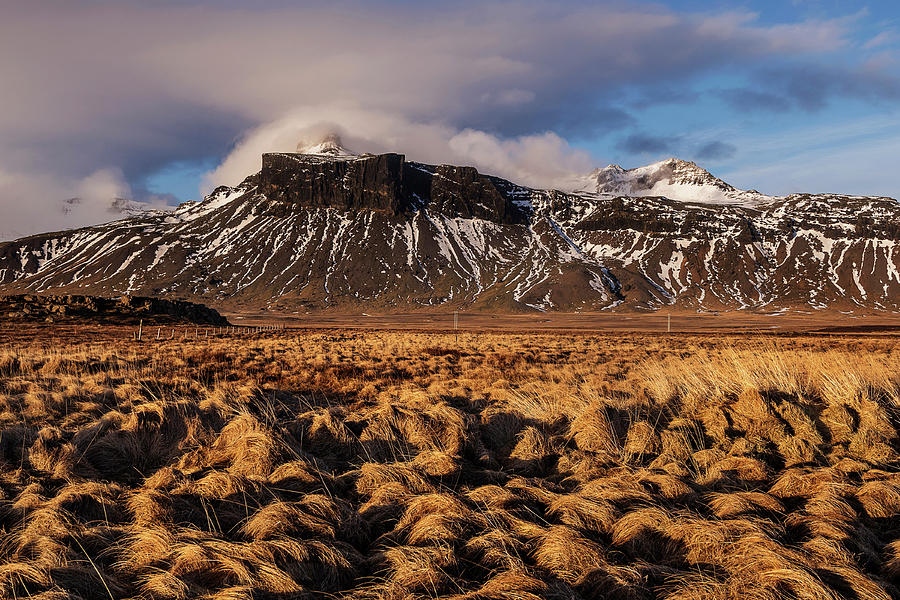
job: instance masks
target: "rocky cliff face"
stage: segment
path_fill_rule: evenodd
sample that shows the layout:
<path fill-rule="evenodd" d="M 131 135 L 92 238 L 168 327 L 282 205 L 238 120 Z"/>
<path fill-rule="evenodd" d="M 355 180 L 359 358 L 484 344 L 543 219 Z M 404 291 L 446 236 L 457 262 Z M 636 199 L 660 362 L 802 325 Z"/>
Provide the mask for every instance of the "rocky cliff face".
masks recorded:
<path fill-rule="evenodd" d="M 642 194 L 631 196 L 593 191 L 570 193 L 529 189 L 464 167 L 434 166 L 406 161 L 402 155 L 359 156 L 333 155 L 266 155 L 262 171 L 234 188 L 221 187 L 202 202 L 185 204 L 172 213 L 148 215 L 90 228 L 35 236 L 0 244 L 0 293 L 32 292 L 159 295 L 185 298 L 228 307 L 276 307 L 290 311 L 336 308 L 364 311 L 374 309 L 406 310 L 444 305 L 503 310 L 650 310 L 673 305 L 696 310 L 779 309 L 900 310 L 900 204 L 894 199 L 801 194 L 779 198 L 715 186 L 693 168 L 645 180 L 694 192 L 696 187 L 725 194 L 705 202 Z"/>
<path fill-rule="evenodd" d="M 312 155 L 277 153 L 263 155 L 260 177 L 260 190 L 269 200 L 288 203 L 307 208 L 336 208 L 344 210 L 376 210 L 397 214 L 405 211 L 407 207 L 403 186 L 404 156 L 396 154 L 359 157 L 324 157 Z"/>
<path fill-rule="evenodd" d="M 444 215 L 483 219 L 498 223 L 524 222 L 524 214 L 514 205 L 513 198 L 499 188 L 503 181 L 480 174 L 475 168 L 446 165 L 433 166 L 406 161 L 404 155 L 394 154 L 347 156 L 331 154 L 310 155 L 302 154 L 273 153 L 263 155 L 259 189 L 269 200 L 310 208 L 334 208 L 342 210 L 375 210 L 395 215 L 410 214 L 423 207 Z"/>

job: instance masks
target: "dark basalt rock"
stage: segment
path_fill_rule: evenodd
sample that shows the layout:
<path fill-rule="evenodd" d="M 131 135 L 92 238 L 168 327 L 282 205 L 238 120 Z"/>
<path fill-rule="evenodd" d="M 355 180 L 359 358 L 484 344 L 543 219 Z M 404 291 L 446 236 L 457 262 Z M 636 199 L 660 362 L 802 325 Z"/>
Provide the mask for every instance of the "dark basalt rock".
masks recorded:
<path fill-rule="evenodd" d="M 117 298 L 77 295 L 31 295 L 0 295 L 0 321 L 89 321 L 116 324 L 135 324 L 142 320 L 146 323 L 168 323 L 187 322 L 199 324 L 228 325 L 228 320 L 215 310 L 202 304 L 151 297 L 123 296 Z"/>
<path fill-rule="evenodd" d="M 524 217 L 512 202 L 510 198 L 498 188 L 495 178 L 482 175 L 474 167 L 460 167 L 449 165 L 430 166 L 413 163 L 404 163 L 404 188 L 408 197 L 428 206 L 432 210 L 449 216 L 468 218 L 474 217 L 501 223 L 523 223 Z"/>
<path fill-rule="evenodd" d="M 304 207 L 317 208 L 331 207 L 343 209 L 368 209 L 385 211 L 396 214 L 405 209 L 402 185 L 404 157 L 398 154 L 388 154 L 349 158 L 280 153 L 263 154 L 260 182 L 260 191 L 271 200 L 293 203 Z"/>
<path fill-rule="evenodd" d="M 365 155 L 357 157 L 342 157 L 281 153 L 263 154 L 260 190 L 270 201 L 297 205 L 309 208 L 336 208 L 344 210 L 375 210 L 397 215 L 412 212 L 422 207 L 453 217 L 480 218 L 500 223 L 523 223 L 526 217 L 497 185 L 500 180 L 480 174 L 475 168 L 446 165 L 434 166 L 406 162 L 404 156 L 399 154 Z"/>

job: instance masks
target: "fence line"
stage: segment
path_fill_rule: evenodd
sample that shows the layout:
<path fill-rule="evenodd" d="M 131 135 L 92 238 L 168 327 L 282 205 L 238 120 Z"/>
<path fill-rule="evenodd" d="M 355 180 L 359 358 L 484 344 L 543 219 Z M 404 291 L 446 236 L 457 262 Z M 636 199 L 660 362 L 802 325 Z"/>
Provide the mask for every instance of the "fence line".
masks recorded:
<path fill-rule="evenodd" d="M 209 340 L 211 330 L 214 337 L 239 336 L 249 333 L 262 334 L 268 332 L 287 330 L 286 324 L 268 324 L 266 325 L 244 326 L 227 325 L 229 326 L 207 327 L 204 328 L 204 339 Z M 140 320 L 136 331 L 132 333 L 132 339 L 136 341 L 142 341 L 143 320 Z M 199 325 L 195 325 L 193 340 L 200 340 L 199 329 Z M 155 340 L 162 340 L 162 327 L 158 325 Z M 186 326 L 182 333 L 181 339 L 185 340 L 189 339 L 189 330 Z M 177 327 L 173 327 L 170 331 L 169 341 L 175 339 L 175 335 Z"/>

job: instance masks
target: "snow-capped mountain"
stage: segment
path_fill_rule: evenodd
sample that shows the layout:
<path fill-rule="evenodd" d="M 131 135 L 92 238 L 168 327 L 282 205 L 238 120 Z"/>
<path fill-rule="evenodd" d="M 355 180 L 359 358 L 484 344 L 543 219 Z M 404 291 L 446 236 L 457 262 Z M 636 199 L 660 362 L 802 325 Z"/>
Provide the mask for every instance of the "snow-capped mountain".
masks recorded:
<path fill-rule="evenodd" d="M 29 237 L 0 244 L 0 293 L 29 292 L 159 295 L 200 301 L 222 307 L 276 307 L 288 310 L 342 309 L 415 309 L 443 305 L 502 310 L 654 309 L 673 304 L 692 309 L 754 309 L 815 308 L 900 310 L 900 203 L 890 198 L 814 195 L 769 196 L 737 190 L 693 164 L 674 160 L 631 170 L 609 167 L 594 172 L 592 188 L 571 193 L 531 189 L 464 167 L 415 163 L 398 154 L 352 156 L 336 139 L 303 148 L 305 153 L 263 154 L 261 171 L 234 188 L 220 187 L 203 201 L 183 204 L 172 213 L 145 214 L 99 226 Z"/>
<path fill-rule="evenodd" d="M 335 133 L 329 133 L 318 141 L 312 143 L 302 142 L 298 143 L 296 150 L 297 154 L 330 156 L 333 157 L 342 157 L 356 156 L 353 152 L 345 148 L 339 135 Z"/>
<path fill-rule="evenodd" d="M 694 163 L 675 158 L 671 158 L 649 165 L 627 170 L 617 165 L 611 165 L 596 170 L 588 175 L 582 189 L 604 195 L 637 197 L 660 196 L 683 202 L 691 202 L 728 205 L 735 204 L 750 206 L 768 203 L 776 199 L 753 190 L 749 191 L 739 190 L 711 174 Z"/>

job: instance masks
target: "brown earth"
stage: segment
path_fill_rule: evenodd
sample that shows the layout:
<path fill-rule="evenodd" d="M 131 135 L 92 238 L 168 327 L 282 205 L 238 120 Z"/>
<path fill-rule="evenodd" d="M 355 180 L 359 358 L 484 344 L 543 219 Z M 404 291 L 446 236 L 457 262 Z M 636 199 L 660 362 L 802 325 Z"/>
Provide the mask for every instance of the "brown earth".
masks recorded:
<path fill-rule="evenodd" d="M 517 332 L 551 330 L 667 332 L 671 323 L 671 332 L 713 333 L 738 332 L 800 332 L 827 331 L 836 333 L 896 331 L 900 324 L 900 313 L 864 312 L 846 314 L 835 311 L 791 312 L 780 314 L 739 311 L 728 311 L 700 313 L 693 311 L 619 313 L 598 312 L 570 313 L 553 312 L 543 313 L 516 313 L 460 312 L 457 316 L 458 328 L 470 331 L 486 331 L 493 330 Z M 331 312 L 302 314 L 273 311 L 252 311 L 234 312 L 223 310 L 233 324 L 249 325 L 274 324 L 286 327 L 307 328 L 346 328 L 416 330 L 452 330 L 454 326 L 453 310 L 439 312 L 375 313 L 358 314 Z"/>
<path fill-rule="evenodd" d="M 900 315 L 888 313 L 866 313 L 850 315 L 834 312 L 767 314 L 740 311 L 713 313 L 673 312 L 615 314 L 605 313 L 545 313 L 519 314 L 459 313 L 456 318 L 458 330 L 454 330 L 453 312 L 433 313 L 394 313 L 346 314 L 331 312 L 299 315 L 270 311 L 223 312 L 222 316 L 232 325 L 224 326 L 147 320 L 142 331 L 142 343 L 146 344 L 161 340 L 192 341 L 212 339 L 253 339 L 284 335 L 305 335 L 321 331 L 412 332 L 451 334 L 458 333 L 479 334 L 495 333 L 526 334 L 554 333 L 580 336 L 607 333 L 639 333 L 654 337 L 693 335 L 726 335 L 783 336 L 810 335 L 833 336 L 883 336 L 900 335 Z M 31 342 L 42 344 L 133 341 L 138 331 L 136 319 L 98 321 L 71 319 L 48 323 L 36 318 L 30 322 L 11 322 L 0 319 L 0 344 Z"/>

